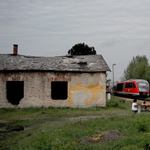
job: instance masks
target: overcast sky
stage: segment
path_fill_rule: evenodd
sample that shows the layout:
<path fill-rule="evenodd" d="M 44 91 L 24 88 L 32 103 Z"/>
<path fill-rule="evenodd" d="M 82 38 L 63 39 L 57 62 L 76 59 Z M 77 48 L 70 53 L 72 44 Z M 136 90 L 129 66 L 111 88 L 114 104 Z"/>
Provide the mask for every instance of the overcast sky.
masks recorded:
<path fill-rule="evenodd" d="M 74 45 L 78 43 L 84 43 L 90 46 L 94 46 L 98 54 L 102 55 L 112 71 L 112 64 L 116 63 L 115 70 L 115 81 L 120 79 L 123 74 L 123 72 L 133 57 L 139 55 L 141 56 L 146 55 L 150 62 L 150 0 L 77 0 L 4 0 L 0 0 L 0 53 L 3 54 L 13 53 L 13 44 L 18 44 L 18 53 L 22 55 L 43 56 L 59 56 L 66 55 L 69 49 Z M 108 79 L 112 79 L 112 72 L 108 72 Z"/>

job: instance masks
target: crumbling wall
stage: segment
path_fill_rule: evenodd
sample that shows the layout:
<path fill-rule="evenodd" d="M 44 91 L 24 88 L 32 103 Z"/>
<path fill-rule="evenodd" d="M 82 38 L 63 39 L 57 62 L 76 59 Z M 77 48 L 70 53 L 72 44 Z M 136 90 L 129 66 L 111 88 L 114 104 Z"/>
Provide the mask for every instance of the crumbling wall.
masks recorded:
<path fill-rule="evenodd" d="M 0 107 L 40 107 L 42 106 L 47 107 L 51 106 L 58 107 L 80 107 L 101 106 L 106 106 L 106 96 L 105 92 L 106 86 L 106 74 L 104 73 L 78 73 L 48 72 L 18 72 L 13 73 L 0 73 Z M 7 99 L 7 91 L 6 82 L 8 81 L 24 81 L 24 96 L 20 101 L 18 105 L 14 105 L 10 103 Z M 67 81 L 68 85 L 68 90 L 67 92 L 68 98 L 64 100 L 53 100 L 51 97 L 51 81 Z"/>

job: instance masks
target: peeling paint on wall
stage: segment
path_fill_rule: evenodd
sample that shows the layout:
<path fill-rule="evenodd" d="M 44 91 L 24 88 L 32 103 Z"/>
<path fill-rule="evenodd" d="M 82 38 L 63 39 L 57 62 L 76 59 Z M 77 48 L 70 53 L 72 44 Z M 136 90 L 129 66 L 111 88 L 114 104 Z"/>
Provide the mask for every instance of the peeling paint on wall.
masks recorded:
<path fill-rule="evenodd" d="M 105 97 L 101 95 L 104 94 L 101 92 L 105 90 L 105 81 L 107 80 L 99 80 L 101 79 L 98 73 L 97 75 L 93 76 L 91 76 L 91 80 L 89 75 L 82 75 L 82 78 L 80 75 L 80 78 L 76 81 L 80 83 L 78 83 L 74 84 L 74 82 L 72 87 L 70 84 L 70 89 L 71 93 L 70 94 L 73 102 L 78 106 L 84 106 L 101 105 L 103 101 L 103 100 L 101 99 Z M 88 79 L 87 82 L 83 79 Z M 81 81 L 78 80 L 83 80 Z"/>

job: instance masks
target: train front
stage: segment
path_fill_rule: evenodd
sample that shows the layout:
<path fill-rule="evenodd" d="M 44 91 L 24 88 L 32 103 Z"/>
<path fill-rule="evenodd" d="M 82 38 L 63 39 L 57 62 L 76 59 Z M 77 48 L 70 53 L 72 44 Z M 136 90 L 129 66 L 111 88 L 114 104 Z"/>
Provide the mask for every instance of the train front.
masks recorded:
<path fill-rule="evenodd" d="M 140 80 L 138 81 L 137 82 L 137 83 L 139 91 L 139 96 L 142 97 L 148 97 L 149 95 L 149 85 L 148 81 L 144 80 Z"/>

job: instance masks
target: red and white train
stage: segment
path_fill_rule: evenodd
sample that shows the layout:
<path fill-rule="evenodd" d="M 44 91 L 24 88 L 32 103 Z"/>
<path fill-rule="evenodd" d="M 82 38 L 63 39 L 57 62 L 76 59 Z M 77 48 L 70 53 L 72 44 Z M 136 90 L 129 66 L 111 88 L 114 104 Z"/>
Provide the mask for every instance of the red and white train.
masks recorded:
<path fill-rule="evenodd" d="M 128 96 L 141 97 L 145 97 L 145 98 L 149 96 L 149 85 L 148 81 L 141 79 L 133 79 L 131 80 L 124 81 L 122 82 L 118 82 L 116 85 L 115 95 L 123 95 Z"/>

